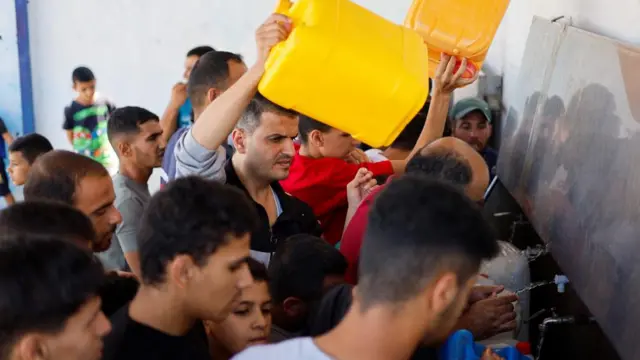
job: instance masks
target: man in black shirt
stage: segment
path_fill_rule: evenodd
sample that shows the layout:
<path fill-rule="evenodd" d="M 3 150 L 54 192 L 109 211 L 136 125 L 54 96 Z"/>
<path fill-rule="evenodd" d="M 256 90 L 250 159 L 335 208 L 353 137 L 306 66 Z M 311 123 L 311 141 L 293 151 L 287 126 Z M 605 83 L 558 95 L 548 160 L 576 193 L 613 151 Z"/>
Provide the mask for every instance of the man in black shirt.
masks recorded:
<path fill-rule="evenodd" d="M 153 196 L 141 219 L 138 236 L 142 283 L 135 299 L 112 316 L 113 331 L 105 340 L 104 360 L 149 359 L 168 359 L 210 360 L 209 350 L 202 320 L 222 321 L 229 314 L 243 289 L 253 283 L 248 267 L 250 234 L 257 224 L 257 215 L 254 207 L 241 191 L 232 187 L 197 177 L 186 177 L 174 181 L 161 191 Z"/>

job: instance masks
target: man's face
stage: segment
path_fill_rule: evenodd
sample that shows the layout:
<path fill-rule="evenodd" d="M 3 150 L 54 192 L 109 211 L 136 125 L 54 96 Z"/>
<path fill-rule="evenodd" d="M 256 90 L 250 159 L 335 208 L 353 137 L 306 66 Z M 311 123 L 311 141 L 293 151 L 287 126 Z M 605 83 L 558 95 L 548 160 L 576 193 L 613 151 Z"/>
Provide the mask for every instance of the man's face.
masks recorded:
<path fill-rule="evenodd" d="M 158 121 L 151 120 L 139 125 L 139 133 L 130 136 L 130 151 L 123 155 L 130 157 L 133 162 L 141 168 L 147 169 L 151 169 L 162 166 L 162 161 L 165 149 L 165 145 L 161 135 L 163 131 Z"/>
<path fill-rule="evenodd" d="M 491 125 L 480 111 L 473 111 L 454 123 L 453 135 L 458 138 L 466 142 L 478 151 L 482 151 L 485 147 L 491 135 L 492 131 Z"/>
<path fill-rule="evenodd" d="M 185 296 L 193 313 L 198 315 L 200 319 L 216 321 L 222 321 L 228 316 L 239 301 L 242 291 L 247 288 L 254 282 L 249 270 L 247 262 L 250 252 L 250 235 L 246 234 L 238 238 L 232 236 L 226 244 L 219 247 L 208 259 L 205 265 L 200 267 L 194 265 L 192 278 L 188 282 Z"/>
<path fill-rule="evenodd" d="M 261 117 L 260 124 L 250 135 L 243 132 L 242 141 L 242 146 L 235 146 L 238 151 L 246 156 L 246 162 L 255 176 L 269 182 L 282 180 L 288 177 L 290 168 L 295 152 L 293 140 L 298 135 L 298 117 L 294 116 L 282 115 L 270 112 L 264 112 Z"/>
<path fill-rule="evenodd" d="M 122 221 L 122 217 L 114 205 L 115 197 L 112 180 L 109 176 L 88 176 L 81 179 L 76 190 L 74 206 L 90 218 L 96 231 L 97 235 L 96 242 L 92 244 L 92 251 L 97 252 L 106 251 L 109 247 L 117 225 Z"/>
<path fill-rule="evenodd" d="M 92 103 L 94 98 L 96 86 L 96 80 L 85 82 L 80 82 L 78 81 L 74 82 L 73 89 L 77 92 L 80 99 L 87 104 Z"/>
<path fill-rule="evenodd" d="M 184 68 L 183 78 L 188 81 L 191 72 L 195 64 L 198 60 L 199 56 L 195 55 L 191 55 L 193 56 L 189 56 L 185 59 Z"/>
<path fill-rule="evenodd" d="M 24 185 L 26 181 L 28 173 L 31 167 L 29 163 L 24 157 L 21 152 L 14 152 L 9 152 L 9 162 L 8 173 L 13 183 L 18 186 Z"/>
<path fill-rule="evenodd" d="M 354 150 L 360 143 L 360 142 L 356 140 L 349 134 L 334 128 L 333 128 L 327 132 L 317 132 L 317 137 L 316 142 L 318 143 L 321 154 L 325 157 L 336 158 L 344 158 Z"/>
<path fill-rule="evenodd" d="M 63 329 L 56 334 L 45 337 L 44 342 L 50 359 L 87 360 L 98 360 L 102 358 L 103 341 L 103 337 L 111 331 L 111 324 L 102 311 L 100 307 L 101 302 L 99 297 L 96 296 L 80 307 L 80 309 L 67 320 Z"/>

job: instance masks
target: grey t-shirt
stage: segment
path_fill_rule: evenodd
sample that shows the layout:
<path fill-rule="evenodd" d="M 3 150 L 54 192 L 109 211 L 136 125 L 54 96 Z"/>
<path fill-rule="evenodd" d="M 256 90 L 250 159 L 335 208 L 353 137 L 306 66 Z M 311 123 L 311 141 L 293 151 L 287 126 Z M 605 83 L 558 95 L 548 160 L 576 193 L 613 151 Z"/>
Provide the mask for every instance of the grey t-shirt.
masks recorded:
<path fill-rule="evenodd" d="M 290 340 L 277 344 L 251 347 L 232 358 L 232 360 L 285 360 L 289 359 L 296 360 L 332 360 L 332 358 L 325 354 L 316 346 L 311 337 L 304 337 Z"/>
<path fill-rule="evenodd" d="M 193 136 L 192 132 L 193 128 L 191 128 L 181 134 L 175 146 L 174 152 L 175 162 L 175 178 L 185 177 L 192 175 L 198 175 L 210 180 L 215 180 L 224 183 L 226 182 L 226 175 L 224 169 L 226 161 L 226 150 L 221 146 L 214 150 L 209 150 L 198 143 Z"/>
<path fill-rule="evenodd" d="M 128 271 L 130 270 L 124 256 L 125 252 L 134 252 L 138 250 L 136 235 L 140 219 L 143 211 L 150 199 L 150 193 L 147 185 L 138 183 L 131 179 L 117 172 L 113 177 L 114 190 L 116 197 L 115 206 L 121 214 L 122 218 L 122 223 L 117 226 L 110 248 L 106 251 L 98 254 L 98 256 L 107 270 L 115 270 Z"/>

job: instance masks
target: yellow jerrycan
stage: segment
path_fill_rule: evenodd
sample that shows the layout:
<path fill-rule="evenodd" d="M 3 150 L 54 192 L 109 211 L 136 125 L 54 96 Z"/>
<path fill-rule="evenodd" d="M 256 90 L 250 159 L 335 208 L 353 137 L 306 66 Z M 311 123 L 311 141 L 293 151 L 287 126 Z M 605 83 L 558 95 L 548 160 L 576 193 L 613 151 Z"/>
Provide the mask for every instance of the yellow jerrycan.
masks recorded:
<path fill-rule="evenodd" d="M 465 57 L 469 60 L 468 65 L 463 77 L 470 78 L 481 68 L 494 37 L 509 5 L 509 0 L 414 0 L 405 20 L 405 26 L 415 30 L 422 36 L 429 49 L 429 66 L 432 78 L 440 60 L 440 54 L 443 52 L 460 58 Z"/>
<path fill-rule="evenodd" d="M 260 93 L 276 104 L 296 111 L 352 135 L 357 139 L 373 147 L 389 146 L 423 106 L 429 93 L 428 56 L 427 48 L 422 39 L 415 31 L 389 21 L 348 0 L 299 0 L 293 3 L 286 0 L 280 0 L 276 12 L 286 15 L 292 20 L 293 29 L 288 39 L 273 48 L 265 66 L 265 73 L 259 85 Z"/>

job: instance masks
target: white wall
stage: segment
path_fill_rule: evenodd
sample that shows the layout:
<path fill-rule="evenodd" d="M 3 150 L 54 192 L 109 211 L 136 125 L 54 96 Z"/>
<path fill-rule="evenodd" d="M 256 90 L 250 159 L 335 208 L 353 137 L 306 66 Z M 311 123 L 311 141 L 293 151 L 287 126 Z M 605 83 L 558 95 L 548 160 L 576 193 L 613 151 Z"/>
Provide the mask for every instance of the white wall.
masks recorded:
<path fill-rule="evenodd" d="M 68 147 L 61 129 L 62 110 L 72 97 L 70 74 L 74 67 L 81 64 L 91 67 L 98 77 L 100 91 L 120 105 L 140 105 L 160 114 L 167 102 L 172 84 L 181 78 L 184 53 L 194 45 L 209 44 L 217 48 L 239 52 L 250 62 L 254 59 L 253 31 L 274 8 L 275 0 L 187 0 L 183 1 L 157 0 L 65 0 L 61 1 L 30 1 L 30 17 L 36 129 L 52 140 L 55 146 Z M 575 26 L 640 45 L 640 1 L 632 0 L 513 0 L 488 57 L 487 66 L 505 77 L 505 103 L 510 103 L 508 94 L 513 94 L 529 28 L 533 14 L 551 18 L 559 15 L 572 16 Z M 357 0 L 356 2 L 396 22 L 401 22 L 412 0 Z"/>

